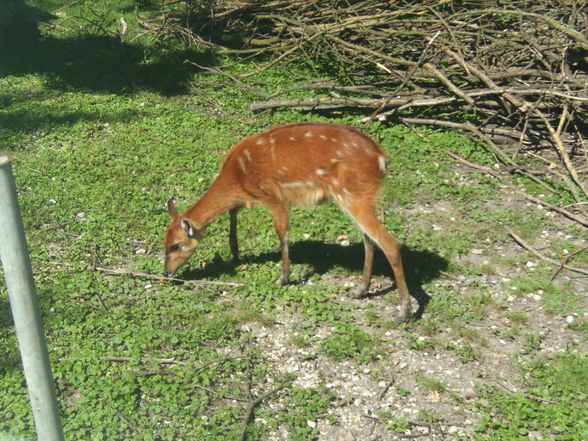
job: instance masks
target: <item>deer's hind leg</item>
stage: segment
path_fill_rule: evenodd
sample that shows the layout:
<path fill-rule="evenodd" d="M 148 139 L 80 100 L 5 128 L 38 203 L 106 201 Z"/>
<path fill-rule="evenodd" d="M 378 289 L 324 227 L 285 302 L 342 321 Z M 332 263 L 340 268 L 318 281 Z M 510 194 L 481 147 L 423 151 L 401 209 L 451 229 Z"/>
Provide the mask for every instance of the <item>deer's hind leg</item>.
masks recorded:
<path fill-rule="evenodd" d="M 393 271 L 401 302 L 400 309 L 400 314 L 397 319 L 398 322 L 403 322 L 407 320 L 411 313 L 411 304 L 410 295 L 406 281 L 401 255 L 401 249 L 400 244 L 396 238 L 390 234 L 378 220 L 375 213 L 375 205 L 359 198 L 354 198 L 353 200 L 341 205 L 356 222 L 364 234 L 368 236 L 384 253 L 391 266 Z M 371 264 L 367 275 L 366 272 L 367 261 L 364 267 L 364 283 L 368 275 L 371 276 Z M 366 259 L 368 249 L 366 244 Z"/>
<path fill-rule="evenodd" d="M 276 283 L 281 286 L 288 284 L 290 279 L 290 272 L 289 249 L 288 241 L 289 221 L 289 211 L 287 205 L 277 204 L 266 204 L 267 208 L 270 210 L 274 220 L 274 226 L 280 242 L 281 255 L 282 259 L 282 270 L 280 278 L 278 279 Z"/>
<path fill-rule="evenodd" d="M 364 260 L 364 264 L 362 276 L 362 283 L 358 290 L 357 290 L 355 294 L 355 298 L 360 298 L 364 297 L 367 293 L 369 289 L 371 281 L 372 275 L 373 265 L 375 250 L 375 244 L 371 238 L 365 233 L 363 235 L 365 254 Z"/>

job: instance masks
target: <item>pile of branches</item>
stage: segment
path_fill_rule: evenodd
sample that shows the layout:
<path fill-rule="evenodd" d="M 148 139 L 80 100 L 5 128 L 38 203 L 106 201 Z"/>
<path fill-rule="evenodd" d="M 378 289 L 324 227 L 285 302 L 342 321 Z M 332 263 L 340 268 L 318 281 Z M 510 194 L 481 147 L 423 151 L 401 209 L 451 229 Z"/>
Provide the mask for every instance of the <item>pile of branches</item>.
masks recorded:
<path fill-rule="evenodd" d="M 588 6 L 584 0 L 511 0 L 454 1 L 450 0 L 298 0 L 286 1 L 216 0 L 205 7 L 194 1 L 175 2 L 162 8 L 157 18 L 140 20 L 147 32 L 163 37 L 171 35 L 182 38 L 186 44 L 209 49 L 219 54 L 232 54 L 240 59 L 259 60 L 259 69 L 237 77 L 226 67 L 205 67 L 205 71 L 230 77 L 236 85 L 260 97 L 251 107 L 255 112 L 279 108 L 291 108 L 308 111 L 360 111 L 365 123 L 394 119 L 410 126 L 427 125 L 462 129 L 491 149 L 504 172 L 526 175 L 545 188 L 546 193 L 563 192 L 569 199 L 565 205 L 551 207 L 584 226 L 588 226 L 588 189 L 585 178 L 588 173 Z M 303 65 L 308 75 L 299 79 L 298 84 L 270 94 L 260 78 L 266 69 L 286 69 L 293 65 Z"/>

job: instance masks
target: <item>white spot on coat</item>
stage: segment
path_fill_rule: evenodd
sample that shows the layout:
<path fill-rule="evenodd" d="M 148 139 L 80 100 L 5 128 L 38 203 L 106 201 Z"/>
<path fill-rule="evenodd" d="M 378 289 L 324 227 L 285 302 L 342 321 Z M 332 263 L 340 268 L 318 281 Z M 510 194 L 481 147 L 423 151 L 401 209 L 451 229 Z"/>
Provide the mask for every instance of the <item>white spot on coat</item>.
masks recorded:
<path fill-rule="evenodd" d="M 280 183 L 279 185 L 284 188 L 290 188 L 311 187 L 315 187 L 315 183 L 311 181 L 308 181 L 304 182 L 296 182 Z"/>

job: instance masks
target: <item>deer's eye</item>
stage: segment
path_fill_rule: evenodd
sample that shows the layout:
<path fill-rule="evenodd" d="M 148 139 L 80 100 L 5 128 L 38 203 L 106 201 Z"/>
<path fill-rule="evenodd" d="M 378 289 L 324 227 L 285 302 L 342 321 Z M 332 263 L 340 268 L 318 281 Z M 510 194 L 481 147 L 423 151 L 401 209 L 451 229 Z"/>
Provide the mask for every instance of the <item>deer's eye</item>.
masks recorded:
<path fill-rule="evenodd" d="M 175 244 L 170 247 L 168 252 L 173 252 L 178 251 L 178 250 L 180 246 L 179 244 Z"/>

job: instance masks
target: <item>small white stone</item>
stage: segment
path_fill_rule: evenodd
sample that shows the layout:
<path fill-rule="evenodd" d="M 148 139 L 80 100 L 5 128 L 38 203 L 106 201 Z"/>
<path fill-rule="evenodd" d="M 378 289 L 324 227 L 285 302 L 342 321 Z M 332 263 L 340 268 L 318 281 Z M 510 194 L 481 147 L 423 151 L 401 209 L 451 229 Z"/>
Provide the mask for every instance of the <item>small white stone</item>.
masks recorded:
<path fill-rule="evenodd" d="M 568 324 L 572 324 L 573 323 L 575 319 L 574 317 L 570 315 L 571 316 L 567 316 L 566 319 L 565 319 Z"/>
<path fill-rule="evenodd" d="M 317 425 L 315 421 L 309 420 L 308 419 L 307 424 L 308 426 L 313 429 L 316 428 L 316 424 Z"/>

